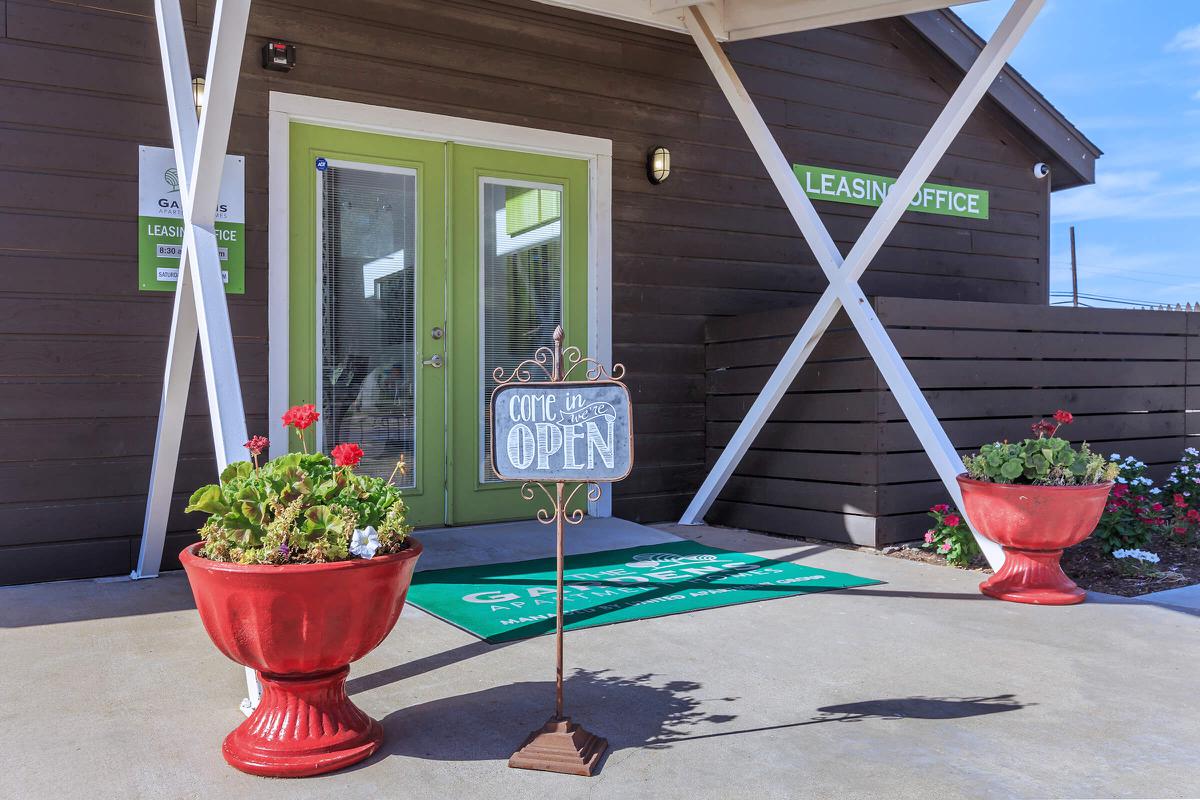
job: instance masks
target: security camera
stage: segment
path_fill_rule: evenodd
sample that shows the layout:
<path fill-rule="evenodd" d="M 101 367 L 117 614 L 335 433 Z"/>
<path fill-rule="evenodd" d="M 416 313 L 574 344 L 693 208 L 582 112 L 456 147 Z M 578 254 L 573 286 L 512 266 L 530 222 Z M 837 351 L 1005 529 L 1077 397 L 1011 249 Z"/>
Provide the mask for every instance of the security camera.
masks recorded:
<path fill-rule="evenodd" d="M 1033 166 L 1032 171 L 1036 179 L 1043 179 L 1050 175 L 1050 168 L 1045 162 L 1038 162 Z"/>

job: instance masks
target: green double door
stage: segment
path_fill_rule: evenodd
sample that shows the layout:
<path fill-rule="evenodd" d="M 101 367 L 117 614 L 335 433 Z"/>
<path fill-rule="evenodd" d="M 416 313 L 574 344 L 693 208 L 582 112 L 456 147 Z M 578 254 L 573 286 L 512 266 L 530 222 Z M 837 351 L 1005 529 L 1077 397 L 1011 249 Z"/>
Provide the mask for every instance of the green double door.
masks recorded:
<path fill-rule="evenodd" d="M 293 123 L 290 132 L 290 284 L 289 391 L 292 404 L 314 402 L 322 413 L 316 437 L 325 452 L 340 442 L 357 442 L 366 453 L 360 469 L 387 477 L 402 458 L 407 470 L 395 480 L 404 490 L 413 524 L 425 526 L 529 518 L 535 509 L 518 495 L 519 487 L 495 480 L 488 463 L 487 408 L 495 367 L 509 370 L 543 346 L 550 346 L 555 325 L 563 323 L 569 344 L 587 348 L 588 167 L 585 161 Z"/>

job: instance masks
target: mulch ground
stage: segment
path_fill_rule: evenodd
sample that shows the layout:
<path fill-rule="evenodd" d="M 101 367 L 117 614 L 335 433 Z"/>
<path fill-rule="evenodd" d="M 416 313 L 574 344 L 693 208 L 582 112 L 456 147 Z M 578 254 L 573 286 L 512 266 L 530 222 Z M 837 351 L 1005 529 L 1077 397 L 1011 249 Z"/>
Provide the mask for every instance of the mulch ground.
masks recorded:
<path fill-rule="evenodd" d="M 1062 567 L 1069 577 L 1086 590 L 1131 597 L 1200 583 L 1200 547 L 1181 544 L 1176 541 L 1154 541 L 1146 549 L 1159 555 L 1161 561 L 1142 574 L 1129 575 L 1111 555 L 1105 554 L 1094 540 L 1088 540 L 1064 552 Z M 883 549 L 883 555 L 942 566 L 949 566 L 944 559 L 920 547 L 918 542 Z M 980 558 L 967 569 L 979 572 L 981 576 L 992 572 L 984 560 Z"/>
<path fill-rule="evenodd" d="M 1095 541 L 1089 540 L 1065 551 L 1062 562 L 1064 571 L 1081 587 L 1093 591 L 1131 597 L 1200 583 L 1200 547 L 1183 545 L 1176 541 L 1156 540 L 1144 549 L 1157 554 L 1161 560 L 1142 575 L 1127 575 L 1118 565 L 1118 560 L 1102 552 Z"/>

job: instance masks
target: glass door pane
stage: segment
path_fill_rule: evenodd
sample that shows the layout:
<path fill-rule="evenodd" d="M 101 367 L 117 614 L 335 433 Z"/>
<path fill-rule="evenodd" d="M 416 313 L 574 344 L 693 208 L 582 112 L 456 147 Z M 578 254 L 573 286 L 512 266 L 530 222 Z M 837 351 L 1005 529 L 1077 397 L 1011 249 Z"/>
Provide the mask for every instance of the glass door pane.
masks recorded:
<path fill-rule="evenodd" d="M 480 479 L 484 482 L 496 482 L 489 459 L 490 445 L 489 402 L 495 383 L 492 370 L 501 366 L 507 373 L 542 346 L 553 346 L 552 334 L 563 318 L 562 186 L 524 184 L 484 178 L 481 183 L 481 230 L 482 332 L 480 372 L 479 412 L 484 432 L 480 445 Z"/>
<path fill-rule="evenodd" d="M 539 347 L 551 346 L 555 326 L 564 325 L 567 346 L 587 347 L 588 223 L 588 166 L 586 161 L 452 144 L 450 222 L 452 249 L 449 304 L 450 427 L 452 464 L 449 488 L 449 520 L 454 523 L 531 518 L 538 506 L 520 497 L 519 485 L 497 480 L 490 469 L 488 408 L 497 366 L 508 372 L 521 361 L 532 357 Z"/>
<path fill-rule="evenodd" d="M 409 468 L 396 482 L 402 489 L 414 486 L 416 468 L 415 385 L 418 379 L 415 355 L 416 171 L 330 164 L 323 173 L 321 197 L 321 415 L 322 449 L 328 453 L 338 442 L 357 442 L 365 453 L 359 471 L 387 478 L 401 457 Z"/>

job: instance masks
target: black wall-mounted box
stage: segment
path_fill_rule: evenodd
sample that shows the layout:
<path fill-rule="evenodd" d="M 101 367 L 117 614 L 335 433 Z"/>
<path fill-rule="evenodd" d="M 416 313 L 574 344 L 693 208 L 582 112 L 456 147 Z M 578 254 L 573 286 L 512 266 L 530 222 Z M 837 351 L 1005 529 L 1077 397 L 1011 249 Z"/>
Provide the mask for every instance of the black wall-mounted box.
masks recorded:
<path fill-rule="evenodd" d="M 296 60 L 296 45 L 280 41 L 269 41 L 262 47 L 262 67 L 269 70 L 287 72 L 295 66 Z"/>

